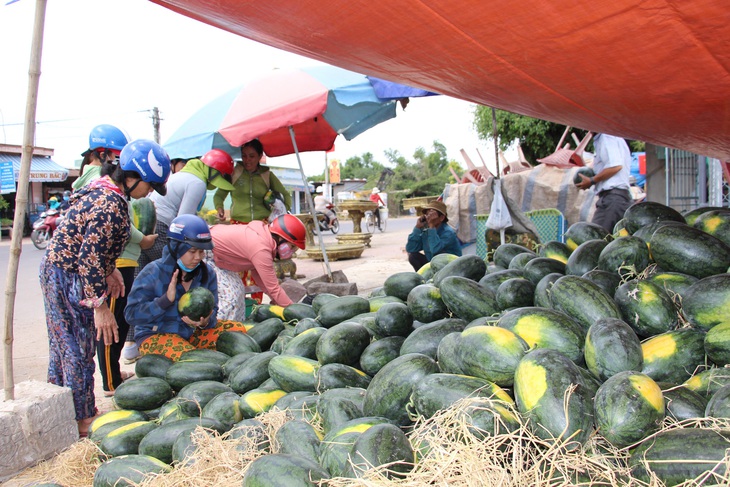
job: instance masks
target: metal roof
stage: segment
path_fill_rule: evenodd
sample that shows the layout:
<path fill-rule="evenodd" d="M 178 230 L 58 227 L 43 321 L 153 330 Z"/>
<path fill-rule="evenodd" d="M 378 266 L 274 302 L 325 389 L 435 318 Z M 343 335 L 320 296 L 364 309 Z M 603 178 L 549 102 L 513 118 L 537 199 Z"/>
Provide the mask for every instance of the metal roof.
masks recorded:
<path fill-rule="evenodd" d="M 48 157 L 34 155 L 31 161 L 30 182 L 63 182 L 68 176 L 70 170 L 60 165 Z M 17 182 L 19 176 L 21 160 L 21 155 L 17 154 L 0 153 L 0 162 L 12 162 L 13 166 L 14 179 Z"/>

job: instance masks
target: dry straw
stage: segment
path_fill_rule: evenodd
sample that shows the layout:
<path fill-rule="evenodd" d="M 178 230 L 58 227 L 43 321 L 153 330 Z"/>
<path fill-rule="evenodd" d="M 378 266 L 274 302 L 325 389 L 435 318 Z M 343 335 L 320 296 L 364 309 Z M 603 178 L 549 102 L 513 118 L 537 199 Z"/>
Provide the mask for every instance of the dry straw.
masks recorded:
<path fill-rule="evenodd" d="M 478 406 L 470 398 L 426 420 L 419 418 L 409 435 L 418 460 L 411 473 L 400 479 L 385 466 L 365 471 L 359 479 L 340 478 L 327 480 L 326 485 L 333 487 L 357 486 L 370 487 L 420 487 L 425 485 L 449 487 L 495 486 L 514 487 L 599 486 L 638 486 L 661 487 L 661 483 L 656 478 L 647 484 L 632 478 L 628 467 L 629 449 L 615 449 L 599 435 L 593 435 L 582 448 L 573 448 L 568 442 L 541 439 L 532 432 L 529 424 L 523 422 L 512 432 L 484 437 L 485 431 L 475 431 L 469 424 L 467 410 Z M 141 486 L 192 486 L 240 487 L 243 476 L 250 462 L 263 454 L 255 440 L 244 437 L 237 439 L 204 431 L 200 427 L 194 434 L 193 440 L 197 447 L 189 463 L 177 466 L 171 473 L 150 477 Z M 94 472 L 100 462 L 100 452 L 91 441 L 85 440 L 76 443 L 62 454 L 29 470 L 6 485 L 16 487 L 51 481 L 70 486 L 91 486 Z M 730 420 L 702 419 L 677 422 L 667 418 L 662 430 L 691 427 L 730 431 Z M 257 418 L 264 424 L 267 435 L 276 450 L 273 439 L 277 430 L 292 417 L 289 413 L 273 410 Z M 724 475 L 708 472 L 694 482 L 687 482 L 682 486 L 713 485 L 730 485 L 730 473 Z M 730 472 L 730 459 L 720 464 Z"/>

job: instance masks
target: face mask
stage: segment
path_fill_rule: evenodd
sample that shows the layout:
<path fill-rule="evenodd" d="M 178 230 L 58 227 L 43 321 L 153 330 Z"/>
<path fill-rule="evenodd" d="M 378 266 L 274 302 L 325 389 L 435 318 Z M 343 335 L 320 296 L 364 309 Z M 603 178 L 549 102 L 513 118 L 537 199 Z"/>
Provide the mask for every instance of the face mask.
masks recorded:
<path fill-rule="evenodd" d="M 186 272 L 192 272 L 201 264 L 199 263 L 194 267 L 193 268 L 189 268 L 184 265 L 181 258 L 177 260 L 177 265 L 183 270 Z"/>
<path fill-rule="evenodd" d="M 292 249 L 290 244 L 286 242 L 282 242 L 277 248 L 277 252 L 281 260 L 286 260 L 291 259 L 294 253 L 293 249 Z"/>

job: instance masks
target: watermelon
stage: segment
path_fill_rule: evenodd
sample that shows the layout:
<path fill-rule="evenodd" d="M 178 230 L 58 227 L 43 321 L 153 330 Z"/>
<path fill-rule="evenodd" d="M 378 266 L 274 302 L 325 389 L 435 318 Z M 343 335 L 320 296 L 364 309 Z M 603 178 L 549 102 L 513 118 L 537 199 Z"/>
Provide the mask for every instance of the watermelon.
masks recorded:
<path fill-rule="evenodd" d="M 147 477 L 156 474 L 166 473 L 172 470 L 170 466 L 153 457 L 145 455 L 132 454 L 112 458 L 106 461 L 99 466 L 94 473 L 93 482 L 93 487 L 120 487 L 130 485 L 136 485 L 143 482 Z"/>
<path fill-rule="evenodd" d="M 138 453 L 139 444 L 148 433 L 158 427 L 158 423 L 151 421 L 139 421 L 122 425 L 111 431 L 104 437 L 99 446 L 102 452 L 109 456 L 118 456 L 134 454 Z"/>
<path fill-rule="evenodd" d="M 414 320 L 424 323 L 429 323 L 447 317 L 448 312 L 447 308 L 442 299 L 440 290 L 435 286 L 431 284 L 422 284 L 412 289 L 409 293 L 406 301 L 407 305 L 410 310 Z"/>
<path fill-rule="evenodd" d="M 605 380 L 619 372 L 641 370 L 643 362 L 643 352 L 639 338 L 631 327 L 619 319 L 611 318 L 603 318 L 598 320 L 589 328 L 585 341 L 585 361 L 589 371 L 601 380 Z"/>
<path fill-rule="evenodd" d="M 316 360 L 316 347 L 318 342 L 327 330 L 325 327 L 315 327 L 304 331 L 291 339 L 285 346 L 281 355 L 294 355 Z"/>
<path fill-rule="evenodd" d="M 549 241 L 539 246 L 538 253 L 539 257 L 549 258 L 566 264 L 571 254 L 571 251 L 565 243 L 553 240 L 554 241 Z"/>
<path fill-rule="evenodd" d="M 499 286 L 505 281 L 512 278 L 524 278 L 525 276 L 523 270 L 513 269 L 506 269 L 498 271 L 486 275 L 478 281 L 479 284 L 490 291 L 495 294 Z"/>
<path fill-rule="evenodd" d="M 361 354 L 370 343 L 370 335 L 365 327 L 359 323 L 346 321 L 329 328 L 318 340 L 316 346 L 316 353 L 317 359 L 320 364 L 338 363 L 347 365 L 356 366 L 359 364 L 359 358 Z M 391 303 L 384 306 L 381 310 L 391 306 L 401 306 L 407 310 L 407 305 L 398 303 Z"/>
<path fill-rule="evenodd" d="M 466 254 L 451 261 L 435 274 L 433 278 L 433 284 L 438 287 L 443 279 L 450 276 L 459 276 L 468 278 L 478 282 L 486 273 L 486 262 L 479 256 L 472 254 Z"/>
<path fill-rule="evenodd" d="M 706 207 L 702 207 L 696 208 L 692 210 L 686 211 L 683 215 L 687 224 L 693 226 L 697 218 L 704 213 L 712 211 L 728 211 L 728 208 L 722 207 L 704 206 Z"/>
<path fill-rule="evenodd" d="M 499 320 L 497 325 L 515 333 L 524 340 L 530 349 L 539 348 L 548 348 L 560 351 L 575 362 L 583 362 L 583 347 L 585 339 L 585 332 L 580 324 L 563 313 L 550 309 L 535 307 L 523 307 L 506 312 Z"/>
<path fill-rule="evenodd" d="M 328 479 L 329 475 L 319 464 L 310 459 L 297 455 L 279 453 L 261 456 L 250 463 L 243 477 L 243 487 L 257 487 L 266 485 L 297 486 L 310 486 L 323 479 Z"/>
<path fill-rule="evenodd" d="M 279 446 L 279 453 L 293 455 L 308 459 L 316 464 L 319 460 L 319 451 L 322 438 L 318 432 L 307 422 L 300 420 L 293 420 L 285 423 L 276 431 L 274 439 Z"/>
<path fill-rule="evenodd" d="M 678 326 L 678 314 L 673 302 L 667 293 L 658 285 L 646 280 L 631 280 L 619 286 L 615 293 L 614 297 L 624 321 L 631 326 L 640 337 L 648 337 L 666 332 Z"/>
<path fill-rule="evenodd" d="M 414 318 L 411 309 L 408 305 L 401 303 L 388 303 L 380 308 L 375 315 L 377 327 L 380 336 L 408 336 L 413 329 L 413 324 Z"/>
<path fill-rule="evenodd" d="M 383 465 L 388 465 L 387 477 L 399 477 L 411 471 L 414 467 L 415 457 L 413 449 L 405 433 L 395 425 L 385 423 L 373 426 L 365 431 L 355 440 L 350 453 L 352 459 L 344 476 L 353 477 L 359 477 L 369 469 Z"/>
<path fill-rule="evenodd" d="M 550 273 L 542 278 L 537 284 L 535 289 L 533 305 L 537 307 L 547 308 L 551 307 L 550 290 L 555 282 L 565 274 L 555 273 Z"/>
<path fill-rule="evenodd" d="M 426 376 L 438 371 L 438 367 L 435 361 L 422 354 L 414 353 L 400 356 L 384 366 L 373 378 L 368 387 L 363 406 L 363 413 L 367 416 L 378 416 L 387 418 L 399 425 L 407 427 L 411 422 L 406 406 L 410 400 L 413 387 L 417 384 Z"/>
<path fill-rule="evenodd" d="M 581 276 L 587 272 L 597 268 L 600 255 L 603 250 L 608 244 L 604 239 L 592 239 L 582 243 L 574 249 L 566 263 L 565 274 Z"/>
<path fill-rule="evenodd" d="M 339 297 L 326 302 L 320 307 L 317 319 L 323 327 L 330 328 L 335 325 L 361 314 L 370 312 L 370 303 L 365 297 L 353 295 Z M 408 293 L 401 299 L 405 300 Z"/>
<path fill-rule="evenodd" d="M 568 439 L 572 442 L 585 443 L 593 429 L 593 405 L 591 388 L 587 386 L 579 367 L 561 353 L 550 349 L 536 349 L 526 354 L 519 363 L 514 374 L 514 393 L 518 411 L 529 420 L 529 425 L 536 435 L 547 440 L 557 438 Z"/>
<path fill-rule="evenodd" d="M 675 383 L 679 384 L 689 379 L 694 373 L 697 367 L 704 362 L 705 353 L 704 346 L 705 332 L 688 328 L 684 328 L 657 335 L 647 340 L 642 343 L 643 363 L 641 371 L 655 380 Z"/>
<path fill-rule="evenodd" d="M 598 268 L 605 271 L 618 273 L 623 276 L 640 274 L 649 264 L 649 250 L 645 241 L 640 238 L 632 236 L 618 238 L 611 242 L 601 251 L 598 261 Z"/>
<path fill-rule="evenodd" d="M 277 401 L 288 393 L 281 389 L 271 389 L 257 388 L 249 391 L 242 395 L 239 400 L 239 408 L 244 418 L 251 419 L 259 414 L 267 411 L 272 408 Z"/>
<path fill-rule="evenodd" d="M 443 301 L 455 317 L 460 318 L 468 322 L 481 317 L 490 316 L 499 310 L 495 294 L 471 279 L 457 276 L 452 276 L 444 279 L 441 283 L 440 289 Z"/>
<path fill-rule="evenodd" d="M 115 391 L 114 402 L 118 408 L 142 411 L 152 410 L 158 408 L 173 396 L 173 391 L 169 384 L 165 380 L 155 377 L 143 377 L 123 382 Z"/>
<path fill-rule="evenodd" d="M 577 169 L 574 174 L 573 179 L 573 183 L 577 185 L 577 184 L 581 183 L 583 179 L 581 175 L 586 178 L 590 178 L 596 176 L 592 168 L 583 166 Z"/>
<path fill-rule="evenodd" d="M 708 397 L 714 394 L 720 388 L 726 385 L 730 384 L 730 368 L 718 367 L 713 367 L 696 374 L 683 383 L 684 386 L 704 397 Z"/>
<path fill-rule="evenodd" d="M 348 388 L 340 389 L 335 388 L 323 392 L 318 398 L 316 404 L 317 415 L 321 418 L 324 431 L 326 434 L 343 424 L 354 419 L 362 417 L 363 413 L 362 409 L 366 392 L 365 389 Z"/>
<path fill-rule="evenodd" d="M 538 258 L 531 259 L 525 266 L 523 270 L 525 278 L 531 281 L 536 286 L 544 276 L 551 273 L 556 273 L 565 274 L 566 266 L 564 262 L 552 258 L 544 257 L 536 257 Z"/>
<path fill-rule="evenodd" d="M 666 225 L 656 230 L 650 240 L 651 256 L 663 271 L 684 273 L 701 279 L 713 275 L 727 272 L 730 265 L 730 247 L 721 240 L 701 230 L 687 226 Z"/>
<path fill-rule="evenodd" d="M 216 304 L 216 298 L 207 288 L 201 287 L 197 287 L 191 289 L 182 296 L 180 298 L 178 302 L 178 311 L 181 317 L 186 317 L 194 322 L 198 322 L 203 318 L 207 318 L 212 312 Z"/>
<path fill-rule="evenodd" d="M 328 363 L 319 368 L 317 372 L 317 391 L 321 393 L 327 390 L 332 389 L 349 387 L 358 388 L 367 388 L 372 378 L 362 371 L 354 367 L 339 363 Z"/>
<path fill-rule="evenodd" d="M 600 434 L 618 448 L 624 448 L 640 440 L 658 430 L 665 415 L 665 404 L 661 389 L 657 383 L 647 376 L 633 371 L 624 371 L 616 374 L 606 380 L 597 391 L 594 400 L 594 413 L 595 423 Z"/>
<path fill-rule="evenodd" d="M 522 358 L 529 348 L 528 344 L 515 333 L 505 328 L 490 326 L 477 326 L 467 329 L 461 334 L 460 357 L 461 369 L 465 374 L 486 379 L 503 387 L 513 385 L 515 369 Z"/>
<path fill-rule="evenodd" d="M 550 295 L 552 307 L 572 317 L 582 324 L 586 331 L 597 320 L 601 318 L 621 318 L 620 311 L 612 297 L 591 281 L 577 276 L 567 275 L 556 280 L 551 289 Z"/>
<path fill-rule="evenodd" d="M 404 302 L 407 300 L 408 293 L 415 287 L 425 283 L 424 277 L 415 272 L 401 272 L 390 275 L 384 282 L 384 291 L 387 296 L 393 296 L 397 297 Z"/>
<path fill-rule="evenodd" d="M 532 305 L 534 302 L 535 284 L 529 280 L 522 278 L 513 278 L 504 282 L 499 286 L 495 295 L 498 306 L 500 310 L 523 307 Z"/>
<path fill-rule="evenodd" d="M 469 397 L 490 397 L 513 405 L 513 401 L 505 391 L 497 385 L 487 380 L 470 376 L 442 373 L 435 373 L 427 376 L 413 388 L 412 398 L 413 406 L 416 412 L 426 418 L 430 418 L 439 411 L 448 408 L 460 400 Z"/>
<path fill-rule="evenodd" d="M 460 319 L 450 318 L 446 318 L 422 326 L 413 331 L 404 341 L 400 350 L 400 355 L 404 355 L 410 353 L 420 353 L 428 356 L 435 360 L 437 357 L 437 351 L 440 341 L 447 335 L 453 332 L 462 332 L 468 323 Z"/>
<path fill-rule="evenodd" d="M 170 358 L 160 354 L 145 354 L 138 358 L 135 364 L 135 375 L 138 377 L 156 377 L 164 380 L 167 369 L 174 363 Z"/>
<path fill-rule="evenodd" d="M 156 225 L 157 221 L 155 203 L 149 198 L 134 199 L 131 204 L 132 210 L 132 224 L 144 235 L 156 234 Z"/>
<path fill-rule="evenodd" d="M 727 245 L 730 246 L 730 209 L 724 209 L 722 210 L 716 210 L 703 213 L 697 218 L 693 226 L 707 233 L 716 237 L 722 241 Z"/>
<path fill-rule="evenodd" d="M 234 392 L 222 392 L 211 399 L 203 406 L 200 416 L 203 418 L 210 418 L 219 422 L 228 428 L 232 428 L 234 424 L 238 423 L 243 419 L 243 415 L 240 409 L 239 403 L 240 396 Z"/>
<path fill-rule="evenodd" d="M 709 330 L 717 325 L 730 323 L 730 278 L 730 274 L 725 273 L 704 278 L 689 287 L 683 295 L 682 302 L 682 313 L 689 322 L 696 327 L 705 330 Z"/>
<path fill-rule="evenodd" d="M 661 221 L 672 221 L 685 223 L 684 217 L 677 211 L 672 208 L 657 202 L 648 201 L 644 201 L 630 206 L 625 212 L 623 217 L 626 228 L 631 235 L 642 227 Z"/>
<path fill-rule="evenodd" d="M 531 251 L 527 251 L 519 254 L 513 257 L 508 266 L 508 269 L 523 270 L 527 264 L 532 260 L 538 258 L 537 254 Z"/>
<path fill-rule="evenodd" d="M 371 342 L 362 353 L 360 357 L 360 369 L 372 377 L 386 364 L 400 355 L 400 350 L 405 338 L 398 336 L 391 336 L 382 338 Z"/>
<path fill-rule="evenodd" d="M 665 400 L 665 406 L 666 416 L 670 417 L 677 421 L 682 421 L 687 419 L 704 417 L 706 408 L 708 402 L 706 398 L 684 386 L 661 382 L 658 382 Z"/>
<path fill-rule="evenodd" d="M 730 439 L 730 434 L 724 431 L 717 431 L 708 429 L 688 428 L 678 428 L 670 430 L 662 431 L 655 436 L 647 438 L 631 453 L 630 462 L 632 475 L 644 482 L 653 481 L 651 473 L 666 485 L 675 485 L 703 476 L 702 483 L 707 480 L 712 481 L 712 477 L 704 478 L 709 471 L 713 471 L 715 475 L 724 476 L 727 470 L 726 453 Z"/>
<path fill-rule="evenodd" d="M 729 322 L 716 325 L 709 330 L 705 336 L 704 343 L 704 348 L 708 358 L 715 364 L 719 366 L 724 366 L 730 363 L 730 320 Z"/>
<path fill-rule="evenodd" d="M 587 222 L 577 222 L 570 225 L 565 234 L 565 242 L 569 249 L 573 251 L 582 244 L 590 240 L 604 240 L 609 235 L 608 232 L 599 225 Z"/>
<path fill-rule="evenodd" d="M 722 418 L 730 418 L 730 386 L 723 386 L 713 394 L 707 404 L 704 414 L 705 417 Z"/>
<path fill-rule="evenodd" d="M 511 261 L 516 255 L 526 252 L 532 252 L 531 250 L 521 245 L 510 243 L 505 243 L 496 248 L 493 255 L 493 261 L 496 265 L 506 269 L 508 268 Z"/>
<path fill-rule="evenodd" d="M 189 416 L 200 416 L 202 408 L 211 400 L 216 396 L 225 392 L 233 392 L 230 387 L 220 382 L 208 380 L 204 380 L 191 383 L 183 387 L 177 394 L 178 403 L 181 411 Z"/>

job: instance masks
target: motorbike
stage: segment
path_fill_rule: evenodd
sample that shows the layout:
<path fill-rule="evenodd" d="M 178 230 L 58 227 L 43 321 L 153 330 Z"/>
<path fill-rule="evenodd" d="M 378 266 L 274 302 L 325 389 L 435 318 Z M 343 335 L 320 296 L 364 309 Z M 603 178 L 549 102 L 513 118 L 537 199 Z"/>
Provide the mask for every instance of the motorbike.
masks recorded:
<path fill-rule="evenodd" d="M 49 210 L 42 212 L 39 217 L 33 225 L 33 229 L 30 236 L 32 242 L 37 249 L 42 250 L 46 249 L 49 242 L 52 237 L 54 232 L 60 223 L 62 218 L 60 210 L 50 209 Z"/>
<path fill-rule="evenodd" d="M 321 232 L 330 231 L 334 234 L 338 233 L 340 228 L 339 221 L 336 215 L 333 204 L 329 204 L 325 207 L 329 210 L 333 211 L 335 215 L 331 222 L 328 222 L 328 219 L 325 213 L 321 211 L 316 212 L 319 225 L 319 229 Z"/>

